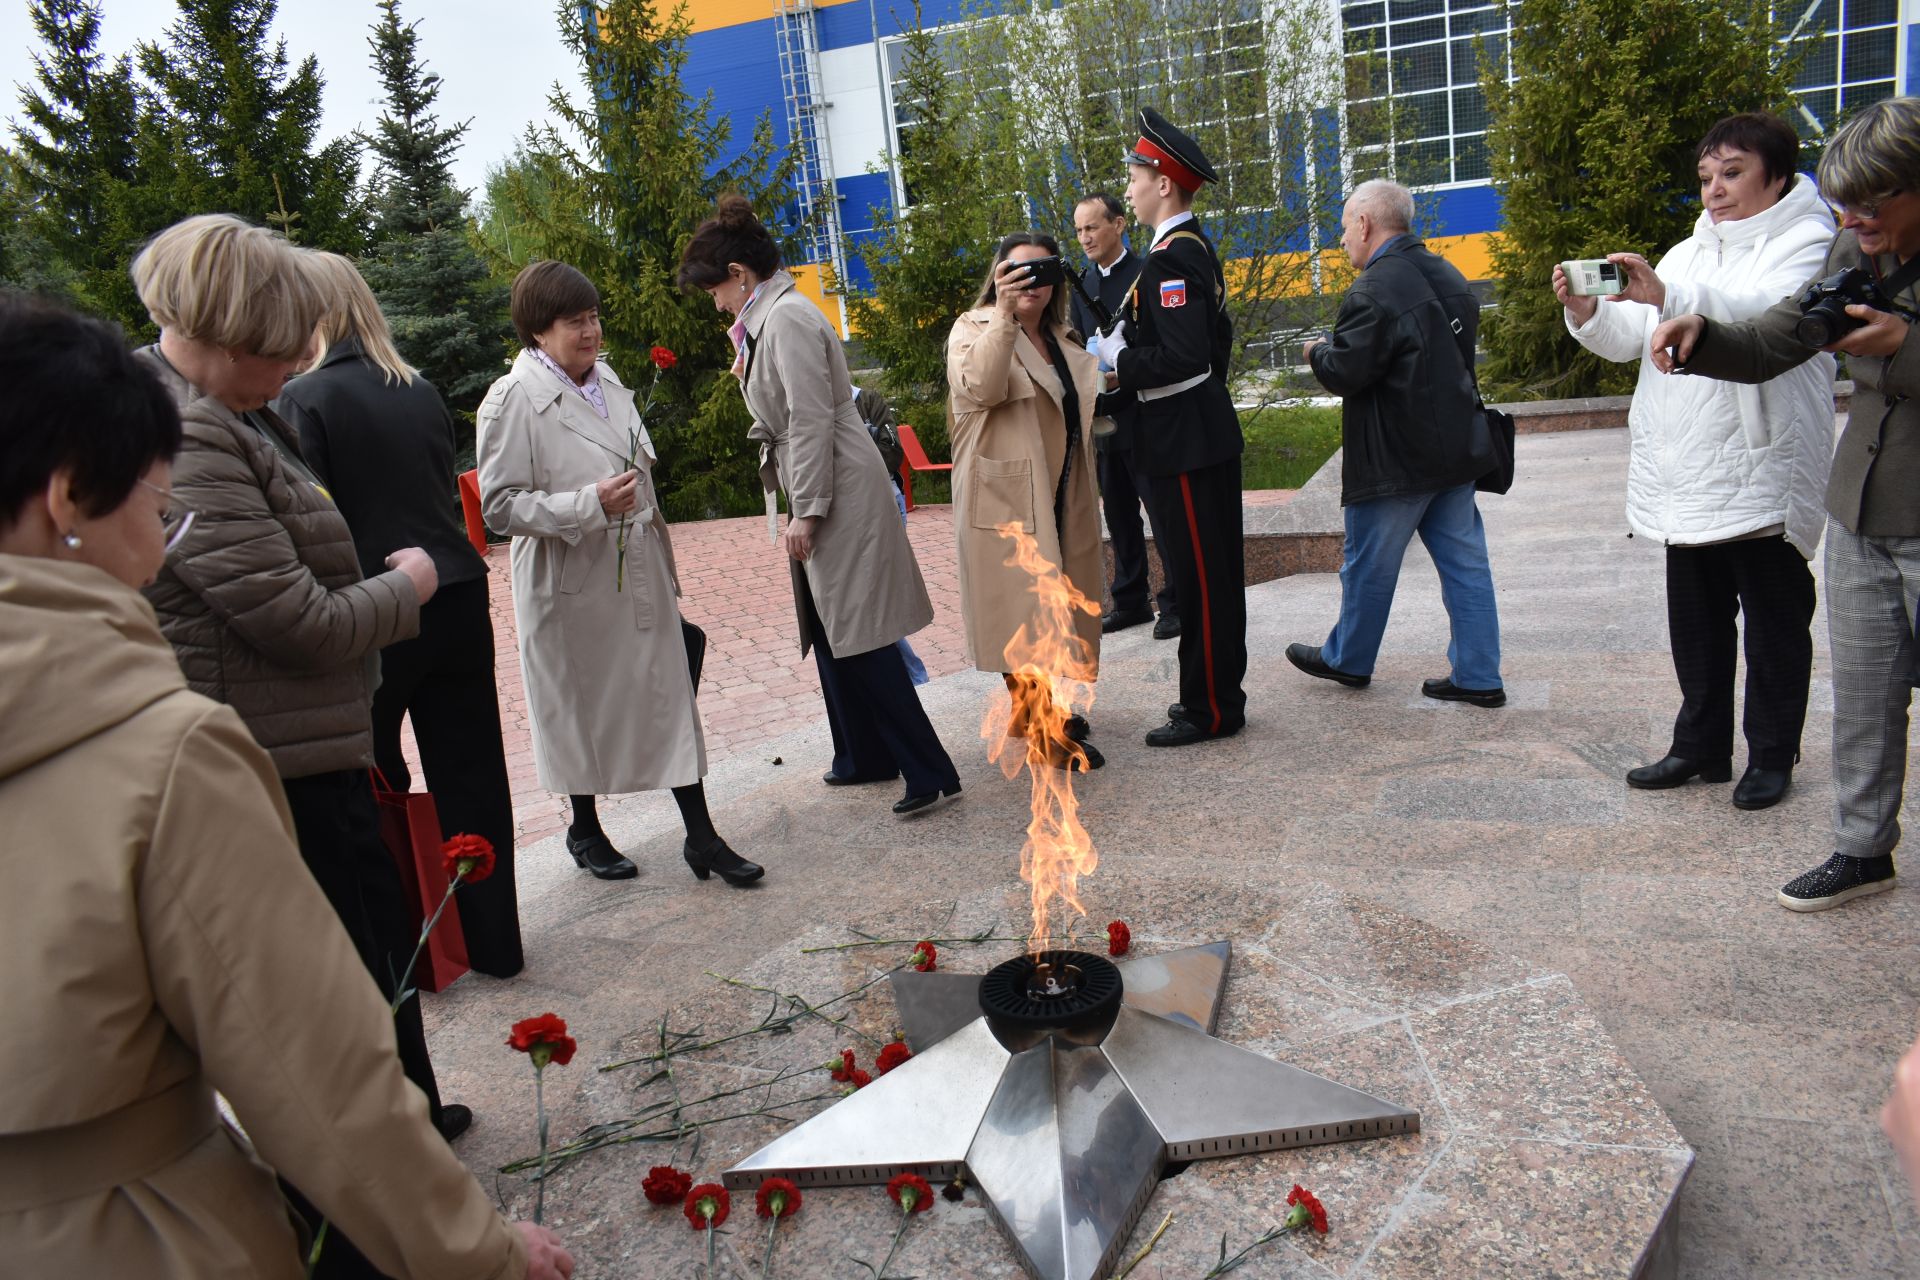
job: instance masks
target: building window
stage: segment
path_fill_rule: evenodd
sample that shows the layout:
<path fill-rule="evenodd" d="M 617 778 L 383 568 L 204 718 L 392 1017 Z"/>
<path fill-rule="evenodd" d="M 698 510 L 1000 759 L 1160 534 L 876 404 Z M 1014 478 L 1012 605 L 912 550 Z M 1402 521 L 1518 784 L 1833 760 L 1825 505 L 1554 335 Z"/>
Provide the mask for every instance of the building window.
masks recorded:
<path fill-rule="evenodd" d="M 1406 184 L 1423 186 L 1485 182 L 1491 177 L 1485 139 L 1488 112 L 1480 82 L 1483 67 L 1491 60 L 1504 67 L 1507 57 L 1507 19 L 1504 4 L 1478 0 L 1363 0 L 1341 6 L 1341 28 L 1347 59 L 1348 134 L 1357 169 L 1390 173 Z"/>
<path fill-rule="evenodd" d="M 1793 84 L 1800 119 L 1794 122 L 1804 140 L 1825 139 L 1852 113 L 1869 104 L 1895 95 L 1899 29 L 1899 0 L 1812 0 L 1776 9 L 1776 21 L 1786 29 L 1789 45 L 1802 59 Z"/>

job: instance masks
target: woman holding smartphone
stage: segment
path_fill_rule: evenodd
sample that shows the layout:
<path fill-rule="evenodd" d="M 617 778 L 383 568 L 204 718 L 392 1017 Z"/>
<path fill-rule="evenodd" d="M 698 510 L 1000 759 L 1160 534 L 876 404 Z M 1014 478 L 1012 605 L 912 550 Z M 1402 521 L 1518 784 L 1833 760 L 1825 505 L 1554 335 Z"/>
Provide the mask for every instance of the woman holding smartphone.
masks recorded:
<path fill-rule="evenodd" d="M 1016 522 L 1036 540 L 1039 553 L 1094 607 L 1073 612 L 1075 678 L 1091 682 L 1098 666 L 1103 561 L 1090 424 L 1100 379 L 1097 361 L 1070 331 L 1058 243 L 1045 233 L 1019 232 L 1003 238 L 973 308 L 957 319 L 948 341 L 953 501 L 958 547 L 958 574 L 968 655 L 979 670 L 1008 672 L 1007 645 L 1035 622 L 1040 600 L 1027 570 L 1012 564 L 1014 545 L 996 526 Z M 1079 748 L 1060 762 L 1091 770 L 1104 763 L 1082 715 L 1067 722 L 1067 735 Z M 1027 705 L 1015 675 L 1007 675 L 1016 711 Z"/>

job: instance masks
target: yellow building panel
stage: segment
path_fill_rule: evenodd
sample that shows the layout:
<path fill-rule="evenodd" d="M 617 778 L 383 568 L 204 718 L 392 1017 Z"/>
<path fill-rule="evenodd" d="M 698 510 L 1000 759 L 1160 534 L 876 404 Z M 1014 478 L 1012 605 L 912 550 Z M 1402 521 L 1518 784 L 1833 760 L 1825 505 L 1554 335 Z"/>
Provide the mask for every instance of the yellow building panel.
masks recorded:
<path fill-rule="evenodd" d="M 775 0 L 687 0 L 686 9 L 694 33 L 719 29 L 752 22 L 769 20 L 776 14 Z M 834 5 L 855 2 L 855 0 L 813 0 L 813 8 L 830 7 Z"/>

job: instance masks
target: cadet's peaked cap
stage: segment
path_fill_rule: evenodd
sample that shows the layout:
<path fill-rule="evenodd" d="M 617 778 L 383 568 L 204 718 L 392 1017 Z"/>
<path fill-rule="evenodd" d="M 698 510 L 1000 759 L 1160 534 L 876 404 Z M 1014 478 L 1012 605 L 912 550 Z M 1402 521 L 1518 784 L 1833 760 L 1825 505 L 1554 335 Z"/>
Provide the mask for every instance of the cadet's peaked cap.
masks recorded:
<path fill-rule="evenodd" d="M 1219 182 L 1218 176 L 1195 141 L 1190 136 L 1171 125 L 1152 107 L 1143 107 L 1140 112 L 1142 136 L 1126 156 L 1126 163 L 1152 167 L 1189 193 L 1195 192 L 1206 182 Z"/>

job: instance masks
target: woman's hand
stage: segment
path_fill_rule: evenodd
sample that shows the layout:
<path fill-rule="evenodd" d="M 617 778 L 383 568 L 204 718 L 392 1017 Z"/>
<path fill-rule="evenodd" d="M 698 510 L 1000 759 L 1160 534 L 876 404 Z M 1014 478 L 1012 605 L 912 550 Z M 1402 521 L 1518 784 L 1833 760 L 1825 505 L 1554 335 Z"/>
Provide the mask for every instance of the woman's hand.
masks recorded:
<path fill-rule="evenodd" d="M 793 560 L 804 563 L 810 558 L 813 552 L 814 531 L 818 521 L 818 517 L 790 517 L 783 535 L 783 546 Z"/>
<path fill-rule="evenodd" d="M 517 1221 L 512 1224 L 522 1237 L 528 1262 L 526 1280 L 570 1280 L 574 1269 L 574 1260 L 561 1242 L 560 1237 L 548 1228 L 526 1221 Z"/>
<path fill-rule="evenodd" d="M 1847 315 L 1866 323 L 1823 349 L 1855 356 L 1890 358 L 1898 352 L 1906 341 L 1910 326 L 1909 322 L 1901 316 L 1854 303 L 1846 307 Z"/>
<path fill-rule="evenodd" d="M 431 558 L 423 549 L 416 546 L 398 549 L 384 560 L 387 568 L 405 573 L 414 586 L 419 604 L 423 605 L 429 601 L 437 590 L 437 571 Z"/>
<path fill-rule="evenodd" d="M 1662 373 L 1672 373 L 1690 359 L 1697 343 L 1704 331 L 1705 319 L 1696 313 L 1663 322 L 1654 331 L 1650 340 L 1651 360 L 1655 368 Z"/>
<path fill-rule="evenodd" d="M 1552 274 L 1552 288 L 1556 297 L 1578 325 L 1583 326 L 1591 320 L 1597 308 L 1597 300 L 1592 297 L 1573 294 L 1568 281 L 1561 267 L 1556 265 Z"/>
<path fill-rule="evenodd" d="M 1607 259 L 1621 268 L 1628 279 L 1625 289 L 1613 297 L 1613 301 L 1627 301 L 1644 303 L 1659 308 L 1664 306 L 1666 291 L 1664 283 L 1643 256 L 1632 253 L 1615 253 L 1607 255 Z"/>
<path fill-rule="evenodd" d="M 1007 258 L 995 268 L 996 309 L 999 313 L 1010 318 L 1014 316 L 1016 305 L 1033 287 L 1028 278 L 1028 263 Z"/>
<path fill-rule="evenodd" d="M 596 483 L 596 494 L 604 512 L 610 517 L 633 511 L 637 505 L 637 470 L 630 470 Z"/>

